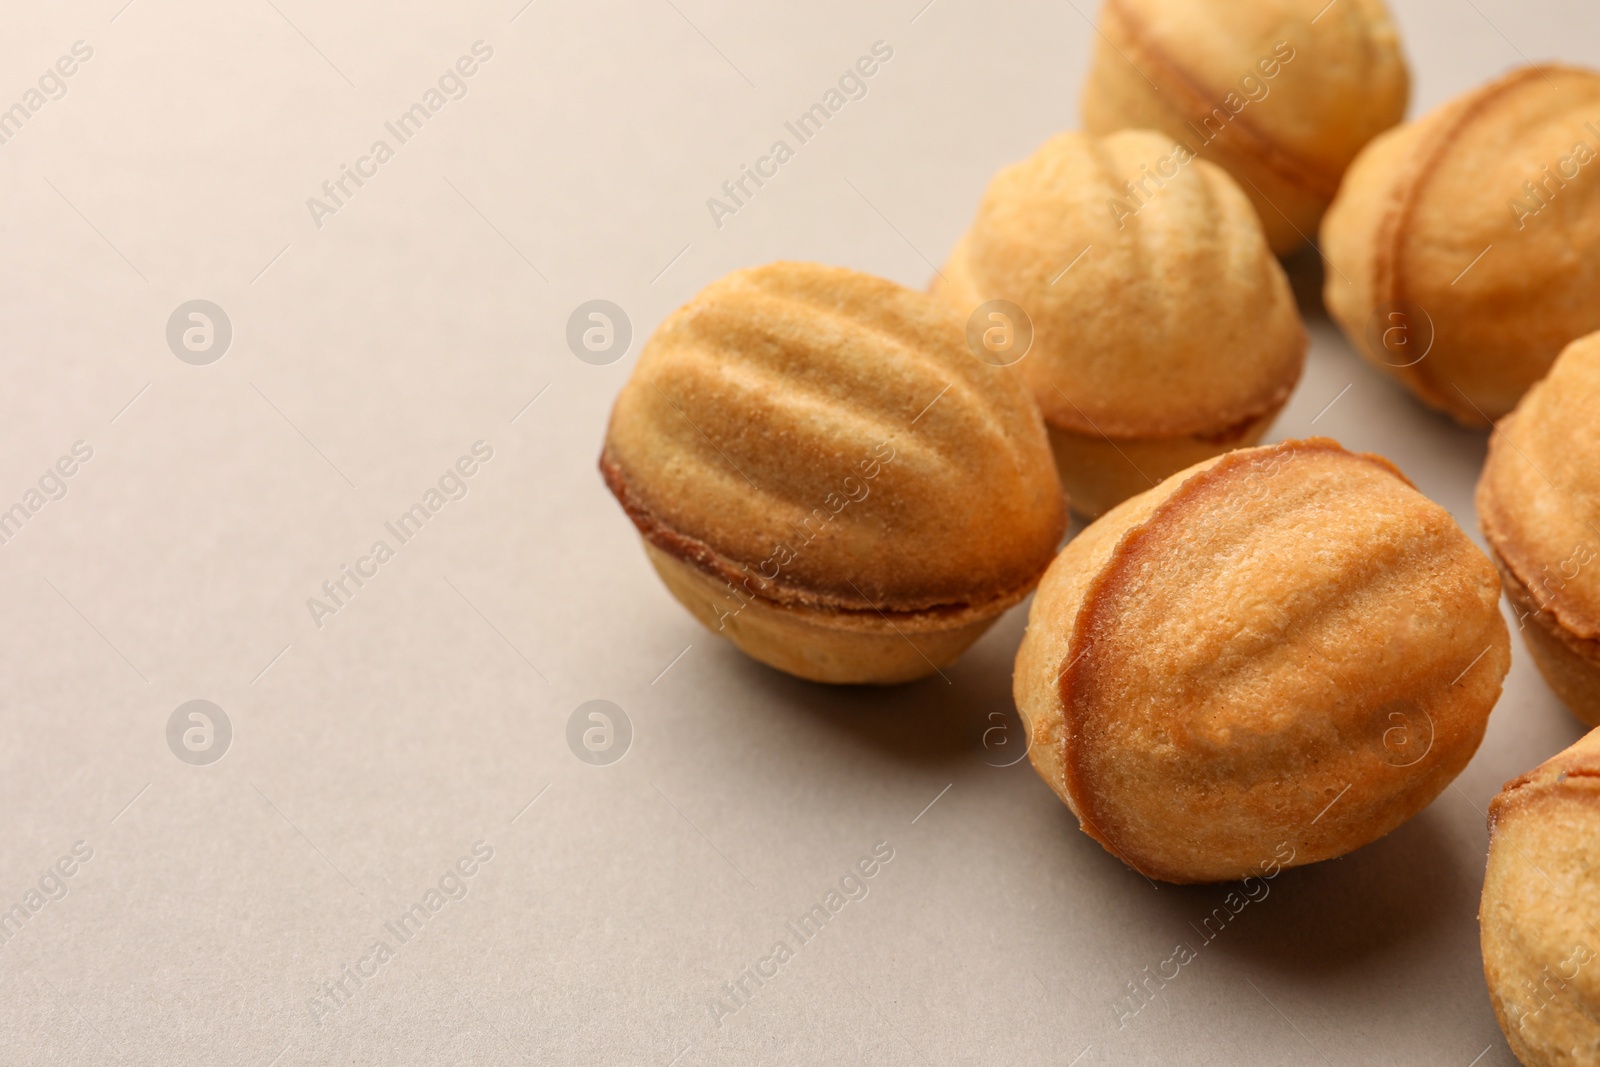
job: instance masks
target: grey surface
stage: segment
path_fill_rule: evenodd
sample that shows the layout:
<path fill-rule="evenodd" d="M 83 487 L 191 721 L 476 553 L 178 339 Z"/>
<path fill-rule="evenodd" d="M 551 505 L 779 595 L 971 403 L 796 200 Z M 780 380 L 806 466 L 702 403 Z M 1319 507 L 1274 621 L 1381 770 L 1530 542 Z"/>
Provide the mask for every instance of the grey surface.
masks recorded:
<path fill-rule="evenodd" d="M 1025 611 L 1012 612 L 942 679 L 881 692 L 814 687 L 761 668 L 697 627 L 663 590 L 593 468 L 610 402 L 658 319 L 727 269 L 777 258 L 817 258 L 921 285 L 965 225 L 991 172 L 1074 121 L 1091 39 L 1089 4 L 805 4 L 782 11 L 706 0 L 356 5 L 79 0 L 5 9 L 0 94 L 8 105 L 78 39 L 95 54 L 0 152 L 0 325 L 8 384 L 0 417 L 0 506 L 10 506 L 80 439 L 94 454 L 1 551 L 0 901 L 10 906 L 80 840 L 94 853 L 0 951 L 0 1061 L 22 1063 L 542 1063 L 1511 1064 L 1487 1004 L 1474 919 L 1486 840 L 1482 808 L 1502 782 L 1580 736 L 1520 646 L 1482 751 L 1455 786 L 1405 828 L 1350 857 L 1279 877 L 1138 1014 L 1119 1023 L 1115 1002 L 1221 901 L 1223 888 L 1155 888 L 1104 854 L 1025 764 L 1004 768 L 1010 667 Z M 1467 526 L 1485 436 L 1453 429 L 1366 368 L 1315 312 L 1309 370 L 1274 436 L 1323 432 L 1389 456 Z M 1528 57 L 1600 61 L 1600 14 L 1590 5 L 1441 0 L 1397 5 L 1415 80 L 1413 114 Z M 704 203 L 880 39 L 895 53 L 854 101 L 719 229 Z M 305 203 L 480 38 L 494 57 L 319 230 Z M 494 451 L 428 523 L 320 628 L 305 604 L 484 440 Z M 709 1005 L 881 841 L 894 858 L 738 1012 L 719 1018 Z M 597 298 L 623 307 L 634 328 L 628 356 L 597 367 L 568 351 L 568 316 Z M 569 748 L 568 719 L 589 700 L 612 700 L 631 720 L 632 746 L 619 761 L 592 766 Z M 217 763 L 190 766 L 168 748 L 168 718 L 196 698 L 226 709 L 232 745 Z M 175 358 L 165 330 L 175 308 L 201 298 L 226 310 L 232 345 L 204 367 Z M 381 938 L 393 956 L 320 1022 L 313 1001 Z M 404 944 L 383 925 L 443 883 L 440 909 Z"/>

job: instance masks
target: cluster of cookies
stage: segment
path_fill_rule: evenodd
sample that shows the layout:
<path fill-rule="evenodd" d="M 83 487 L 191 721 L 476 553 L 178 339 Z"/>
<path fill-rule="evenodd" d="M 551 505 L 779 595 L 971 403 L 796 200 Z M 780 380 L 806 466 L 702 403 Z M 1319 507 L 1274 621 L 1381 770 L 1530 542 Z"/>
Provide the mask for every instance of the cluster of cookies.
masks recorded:
<path fill-rule="evenodd" d="M 1542 673 L 1578 715 L 1600 726 L 1600 333 L 1600 247 L 1600 73 L 1553 66 L 1523 68 L 1400 126 L 1410 87 L 1396 32 L 1380 0 L 1105 0 L 1080 132 L 1062 133 L 993 178 L 974 220 L 925 294 L 843 268 L 784 262 L 735 272 L 708 286 L 655 330 L 616 402 L 599 465 L 667 588 L 706 626 L 765 664 L 822 683 L 899 683 L 937 672 L 1036 588 L 1013 680 L 1034 767 L 1105 849 L 1151 878 L 1196 883 L 1245 877 L 1288 842 L 1296 866 L 1342 855 L 1387 833 L 1423 809 L 1462 771 L 1479 746 L 1512 657 L 1499 602 L 1503 586 Z M 1598 1062 L 1600 1041 L 1600 936 L 1588 924 L 1600 871 L 1600 734 L 1517 780 L 1496 800 L 1482 920 L 1486 975 L 1511 1046 L 1527 1064 Z M 1499 421 L 1477 496 L 1489 557 L 1389 462 L 1321 438 L 1256 447 L 1299 381 L 1308 340 L 1279 256 L 1302 247 L 1320 230 L 1328 308 L 1355 347 L 1429 404 L 1472 426 Z M 1090 524 L 1061 549 L 1069 505 Z"/>

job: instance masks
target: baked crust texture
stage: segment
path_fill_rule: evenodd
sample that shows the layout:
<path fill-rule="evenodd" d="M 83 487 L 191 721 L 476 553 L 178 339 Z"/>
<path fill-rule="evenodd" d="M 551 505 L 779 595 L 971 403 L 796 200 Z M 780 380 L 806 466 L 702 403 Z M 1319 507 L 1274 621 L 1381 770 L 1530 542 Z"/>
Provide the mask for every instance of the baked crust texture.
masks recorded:
<path fill-rule="evenodd" d="M 1308 340 L 1283 270 L 1271 253 L 1250 203 L 1225 171 L 1196 157 L 1160 132 L 1126 130 L 1101 138 L 1071 131 L 1052 138 L 1030 157 L 1001 171 L 990 184 L 974 221 L 931 286 L 933 292 L 963 319 L 978 314 L 989 301 L 1005 300 L 1022 309 L 1032 325 L 1032 345 L 1018 364 L 1046 418 L 1064 489 L 1076 510 L 1091 517 L 1201 459 L 1258 441 L 1289 398 L 1302 372 Z"/>
<path fill-rule="evenodd" d="M 1499 584 L 1494 568 L 1442 508 L 1422 496 L 1388 461 L 1319 438 L 1241 450 L 1196 465 L 1112 510 L 1067 546 L 1041 581 L 1017 663 L 1014 695 L 1030 728 L 1030 754 L 1037 769 L 1106 849 L 1148 876 L 1174 882 L 1220 881 L 1248 876 L 1289 846 L 1294 866 L 1342 855 L 1393 830 L 1427 805 L 1466 765 L 1479 744 L 1509 664 L 1509 638 L 1498 608 Z"/>
<path fill-rule="evenodd" d="M 964 320 L 984 302 L 1003 298 L 1020 306 L 1032 322 L 1033 345 L 1018 364 L 1051 427 L 1119 440 L 1219 434 L 1282 408 L 1300 377 L 1307 341 L 1286 276 L 1268 249 L 1247 199 L 1226 172 L 1187 153 L 1162 133 L 1129 130 L 1101 138 L 1071 131 L 1054 136 L 1030 157 L 997 173 L 969 230 L 959 241 L 933 290 Z"/>
<path fill-rule="evenodd" d="M 1353 0 L 1332 5 L 1314 0 L 1104 0 L 1099 19 L 1099 36 L 1082 104 L 1085 129 L 1100 135 L 1124 128 L 1153 128 L 1185 143 L 1237 178 L 1259 214 L 1271 247 L 1281 255 L 1311 240 L 1347 166 L 1368 141 L 1403 118 L 1409 94 L 1409 77 L 1395 28 L 1382 0 Z"/>
<path fill-rule="evenodd" d="M 1597 332 L 1571 343 L 1560 355 L 1547 377 L 1532 386 L 1515 411 L 1500 421 L 1489 443 L 1488 456 L 1476 491 L 1479 520 L 1536 663 L 1555 691 L 1582 720 L 1600 726 L 1600 417 L 1600 336 Z"/>
<path fill-rule="evenodd" d="M 1586 1067 L 1600 1061 L 1600 932 L 1595 928 L 1595 901 L 1600 898 L 1600 731 L 1593 732 L 1525 775 L 1508 782 L 1489 806 L 1490 845 L 1479 917 L 1484 970 L 1496 1017 L 1515 1056 L 1528 1067 Z"/>
<path fill-rule="evenodd" d="M 1519 68 L 1379 137 L 1354 162 L 1322 226 L 1323 249 L 1334 268 L 1325 280 L 1325 303 L 1353 345 L 1376 365 L 1398 378 L 1424 402 L 1468 426 L 1484 426 L 1511 411 L 1528 387 L 1544 375 L 1565 344 L 1600 327 L 1600 146 L 1600 72 L 1548 64 Z"/>
<path fill-rule="evenodd" d="M 1065 530 L 1065 507 L 1042 421 L 1015 369 L 986 365 L 967 349 L 961 324 L 931 297 L 865 274 L 807 263 L 776 263 L 737 271 L 708 286 L 655 330 L 615 404 L 599 464 L 604 478 L 649 545 L 727 587 L 730 611 L 751 598 L 849 628 L 904 614 L 958 626 L 1005 609 L 1033 588 Z"/>

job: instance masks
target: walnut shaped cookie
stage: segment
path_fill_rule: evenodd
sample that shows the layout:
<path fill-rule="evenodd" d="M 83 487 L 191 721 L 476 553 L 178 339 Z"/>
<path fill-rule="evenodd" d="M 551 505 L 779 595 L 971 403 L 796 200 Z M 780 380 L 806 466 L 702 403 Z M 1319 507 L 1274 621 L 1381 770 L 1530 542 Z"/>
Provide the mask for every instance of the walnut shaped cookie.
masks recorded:
<path fill-rule="evenodd" d="M 1565 344 L 1600 327 L 1600 73 L 1571 66 L 1524 67 L 1445 103 L 1421 118 L 1378 137 L 1355 161 L 1322 225 L 1322 246 L 1330 265 L 1323 294 L 1329 311 L 1357 350 L 1428 404 L 1467 426 L 1485 426 L 1511 411 L 1526 390 L 1545 374 Z"/>
<path fill-rule="evenodd" d="M 1591 726 L 1600 726 L 1600 416 L 1600 336 L 1597 332 L 1574 342 L 1563 351 L 1547 377 L 1532 387 L 1513 413 L 1501 420 L 1489 442 L 1488 455 L 1476 494 L 1479 521 L 1525 642 L 1545 679 L 1574 714 Z"/>
<path fill-rule="evenodd" d="M 1508 782 L 1489 807 L 1490 844 L 1479 915 L 1483 965 L 1494 1011 L 1513 1053 L 1526 1067 L 1580 1067 L 1600 1062 L 1600 940 L 1596 902 L 1600 897 L 1600 731 L 1595 731 L 1523 776 Z"/>
<path fill-rule="evenodd" d="M 651 337 L 614 406 L 600 462 L 603 478 L 641 534 L 649 559 L 673 595 L 701 622 L 762 662 L 804 678 L 832 682 L 898 682 L 926 676 L 954 659 L 1000 615 L 1031 592 L 1065 531 L 1065 506 L 1041 418 L 1015 371 L 982 363 L 967 349 L 961 324 L 931 297 L 865 274 L 807 263 L 777 263 L 734 272 L 709 286 L 663 322 Z"/>
<path fill-rule="evenodd" d="M 1124 128 L 1157 128 L 1233 174 L 1255 206 L 1274 252 L 1285 254 L 1315 237 L 1319 220 L 1338 190 L 1345 169 L 1368 141 L 1403 118 L 1409 94 L 1409 79 L 1395 27 L 1381 0 L 1105 0 L 1099 17 L 1098 40 L 1082 103 L 1085 128 L 1100 135 Z"/>
<path fill-rule="evenodd" d="M 1467 764 L 1480 742 L 1511 657 L 1494 568 L 1450 517 L 1380 457 L 1348 452 L 1330 439 L 1312 439 L 1237 451 L 1192 467 L 1112 510 L 1067 545 L 1041 581 L 1016 664 L 1013 693 L 1029 731 L 1033 766 L 1104 848 L 1149 877 L 1177 883 L 1244 878 L 1270 860 L 1296 866 L 1342 855 L 1395 829 L 1430 803 Z"/>
<path fill-rule="evenodd" d="M 1032 341 L 1017 363 L 1044 415 L 1062 480 L 1074 509 L 1090 518 L 1200 460 L 1258 441 L 1291 395 L 1303 368 L 1307 339 L 1284 271 L 1270 252 L 1250 203 L 1227 174 L 1161 133 L 1129 130 L 1101 138 L 1071 131 L 1052 138 L 1026 160 L 1005 168 L 992 180 L 971 226 L 932 285 L 935 294 L 976 329 L 999 303 L 1021 310 Z"/>

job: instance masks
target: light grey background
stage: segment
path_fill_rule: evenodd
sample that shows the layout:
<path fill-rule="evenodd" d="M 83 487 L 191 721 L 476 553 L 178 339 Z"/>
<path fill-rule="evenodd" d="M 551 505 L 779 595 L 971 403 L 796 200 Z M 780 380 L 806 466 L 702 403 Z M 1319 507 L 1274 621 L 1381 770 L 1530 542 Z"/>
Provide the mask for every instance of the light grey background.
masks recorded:
<path fill-rule="evenodd" d="M 303 0 L 75 0 L 5 7 L 0 43 L 0 106 L 8 106 L 79 39 L 95 54 L 0 152 L 0 325 L 7 386 L 0 404 L 0 507 L 10 506 L 79 439 L 95 454 L 1 551 L 0 905 L 11 906 L 80 839 L 94 855 L 0 952 L 0 1061 L 20 1063 L 539 1063 L 1512 1064 L 1487 1005 L 1474 920 L 1486 841 L 1482 809 L 1501 783 L 1580 736 L 1521 647 L 1481 752 L 1456 785 L 1404 829 L 1350 857 L 1283 875 L 1122 1029 L 1113 1004 L 1221 901 L 1223 888 L 1154 888 L 1092 843 L 1025 763 L 1001 770 L 981 737 L 1010 713 L 1010 663 L 1025 617 L 1019 607 L 941 679 L 881 692 L 814 687 L 760 667 L 696 626 L 661 587 L 594 468 L 610 402 L 659 318 L 726 270 L 780 257 L 844 264 L 921 286 L 967 223 L 990 173 L 1074 122 L 1092 38 L 1090 2 L 997 4 L 952 0 L 764 6 L 691 0 L 318 4 Z M 1485 436 L 1452 429 L 1360 363 L 1322 317 L 1313 315 L 1311 363 L 1274 437 L 1321 432 L 1389 456 L 1468 527 Z M 1414 114 L 1529 57 L 1600 62 L 1600 13 L 1590 4 L 1415 0 L 1397 8 L 1414 73 Z M 854 101 L 720 229 L 704 203 L 880 39 L 895 53 Z M 304 203 L 374 140 L 478 39 L 494 57 L 319 230 Z M 313 624 L 307 603 L 480 440 L 494 457 L 339 613 Z M 737 1014 L 717 1020 L 708 1004 L 879 841 L 895 858 Z M 633 350 L 609 367 L 581 363 L 564 345 L 568 313 L 591 298 L 616 301 L 633 320 Z M 184 364 L 166 347 L 167 316 L 190 299 L 214 300 L 232 320 L 231 349 L 209 367 Z M 613 700 L 632 720 L 633 748 L 610 766 L 584 764 L 566 746 L 568 716 L 591 699 Z M 218 763 L 192 767 L 167 748 L 167 718 L 189 699 L 213 700 L 231 717 L 232 747 Z M 483 840 L 495 855 L 403 946 L 384 927 Z M 395 956 L 320 1025 L 311 1000 L 382 938 Z"/>

